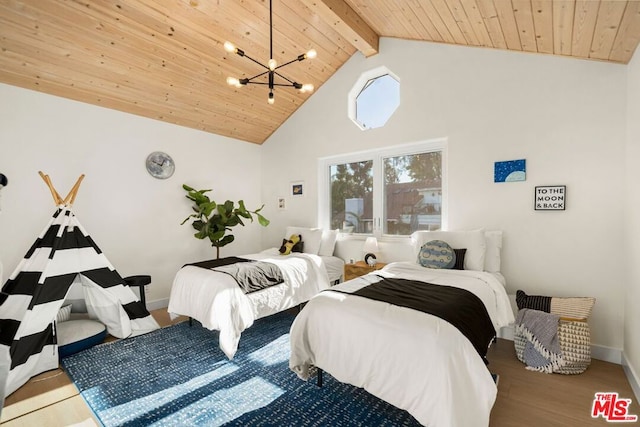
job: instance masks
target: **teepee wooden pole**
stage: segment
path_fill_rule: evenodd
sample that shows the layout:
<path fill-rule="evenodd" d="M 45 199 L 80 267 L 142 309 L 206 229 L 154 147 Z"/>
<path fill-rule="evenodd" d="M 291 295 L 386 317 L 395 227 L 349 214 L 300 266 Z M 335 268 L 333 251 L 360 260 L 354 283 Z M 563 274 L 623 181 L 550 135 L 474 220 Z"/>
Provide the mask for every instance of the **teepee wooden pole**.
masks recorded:
<path fill-rule="evenodd" d="M 56 205 L 59 205 L 63 203 L 62 199 L 53 186 L 53 185 L 48 175 L 45 175 L 42 171 L 38 171 L 39 174 L 45 182 L 50 190 L 51 193 L 53 198 Z"/>
<path fill-rule="evenodd" d="M 67 205 L 72 206 L 75 200 L 80 185 L 82 181 L 85 176 L 83 173 L 78 179 L 73 187 L 65 198 L 64 200 L 64 204 Z"/>

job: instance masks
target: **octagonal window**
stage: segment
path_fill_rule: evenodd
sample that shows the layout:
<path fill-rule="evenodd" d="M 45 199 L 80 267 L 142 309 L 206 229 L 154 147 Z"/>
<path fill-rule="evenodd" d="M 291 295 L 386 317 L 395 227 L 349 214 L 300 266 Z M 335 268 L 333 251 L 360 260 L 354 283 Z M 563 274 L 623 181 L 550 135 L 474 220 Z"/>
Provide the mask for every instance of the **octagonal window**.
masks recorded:
<path fill-rule="evenodd" d="M 363 74 L 353 87 L 349 95 L 349 115 L 352 121 L 363 130 L 378 128 L 384 126 L 400 104 L 400 85 L 399 80 L 384 67 L 381 67 Z"/>

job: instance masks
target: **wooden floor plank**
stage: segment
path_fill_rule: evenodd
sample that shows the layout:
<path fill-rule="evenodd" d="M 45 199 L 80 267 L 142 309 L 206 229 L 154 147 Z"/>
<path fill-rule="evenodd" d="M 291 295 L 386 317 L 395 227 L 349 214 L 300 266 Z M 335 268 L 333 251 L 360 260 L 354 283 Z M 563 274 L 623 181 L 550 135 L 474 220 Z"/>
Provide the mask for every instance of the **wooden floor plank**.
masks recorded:
<path fill-rule="evenodd" d="M 62 401 L 72 397 L 78 395 L 78 390 L 67 375 L 62 369 L 58 369 L 45 372 L 34 377 L 23 386 L 6 398 L 0 421 L 3 423 L 39 409 Z"/>
<path fill-rule="evenodd" d="M 1 424 L 4 427 L 32 427 L 36 426 L 59 427 L 65 427 L 81 423 L 87 426 L 100 425 L 94 417 L 92 412 L 85 403 L 83 399 L 79 394 L 52 405 L 44 407 L 34 412 L 29 413 Z"/>
<path fill-rule="evenodd" d="M 596 392 L 618 392 L 621 398 L 633 399 L 629 414 L 640 415 L 640 409 L 621 365 L 593 359 L 589 368 L 583 374 L 573 375 L 547 374 L 528 370 L 516 357 L 513 341 L 499 339 L 490 349 L 488 355 L 490 370 L 499 374 L 498 396 L 491 415 L 491 426 L 499 427 L 520 426 L 600 426 L 609 424 L 602 418 L 591 418 L 591 409 Z"/>

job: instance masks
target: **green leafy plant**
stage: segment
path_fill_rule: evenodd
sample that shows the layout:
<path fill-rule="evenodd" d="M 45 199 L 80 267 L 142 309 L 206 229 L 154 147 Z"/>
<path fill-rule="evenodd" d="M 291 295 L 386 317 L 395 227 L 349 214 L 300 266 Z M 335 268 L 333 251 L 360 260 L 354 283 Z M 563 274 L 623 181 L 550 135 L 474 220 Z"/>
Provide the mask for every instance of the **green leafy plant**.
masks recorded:
<path fill-rule="evenodd" d="M 216 247 L 216 258 L 219 258 L 220 252 L 220 248 L 234 241 L 235 239 L 234 235 L 230 233 L 233 227 L 240 225 L 245 226 L 243 219 L 247 219 L 253 222 L 253 214 L 257 217 L 259 223 L 263 226 L 268 226 L 269 222 L 266 218 L 259 213 L 264 208 L 263 204 L 259 209 L 253 210 L 248 210 L 245 206 L 243 200 L 238 201 L 238 207 L 233 201 L 227 200 L 222 204 L 218 204 L 206 195 L 212 189 L 200 190 L 196 190 L 183 183 L 183 189 L 188 192 L 185 197 L 194 202 L 193 211 L 195 212 L 189 216 L 180 224 L 183 225 L 191 219 L 191 225 L 197 231 L 193 236 L 199 239 L 203 239 L 208 238 L 211 242 L 212 246 Z"/>

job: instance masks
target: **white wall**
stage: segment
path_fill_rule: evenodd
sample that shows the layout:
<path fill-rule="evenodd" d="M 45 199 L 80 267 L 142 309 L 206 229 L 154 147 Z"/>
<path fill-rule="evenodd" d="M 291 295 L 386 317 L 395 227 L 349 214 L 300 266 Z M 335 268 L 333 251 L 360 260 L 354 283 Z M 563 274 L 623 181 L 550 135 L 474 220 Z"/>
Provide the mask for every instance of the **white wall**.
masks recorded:
<path fill-rule="evenodd" d="M 39 169 L 50 176 L 59 193 L 64 197 L 81 174 L 86 174 L 74 205 L 77 217 L 122 276 L 150 273 L 153 281 L 147 296 L 148 301 L 167 300 L 175 272 L 186 262 L 215 258 L 215 250 L 208 243 L 193 238 L 190 225 L 179 225 L 191 212 L 190 202 L 184 197 L 183 182 L 199 189 L 212 188 L 211 196 L 217 201 L 244 199 L 250 209 L 260 205 L 260 147 L 256 145 L 15 87 L 0 84 L 0 171 L 8 177 L 9 185 L 3 189 L 0 201 L 0 260 L 4 265 L 4 279 L 8 277 L 50 219 L 55 207 L 48 189 L 38 174 Z M 260 249 L 260 225 L 255 224 L 237 228 L 236 241 L 220 251 L 223 256 L 254 252 Z M 177 163 L 174 176 L 166 180 L 153 179 L 145 170 L 146 155 L 155 150 L 167 151 Z"/>
<path fill-rule="evenodd" d="M 640 169 L 638 165 L 640 160 L 640 58 L 637 51 L 628 67 L 627 120 L 626 166 L 625 217 L 625 240 L 624 251 L 626 255 L 628 277 L 626 281 L 625 299 L 624 338 L 624 363 L 629 371 L 628 375 L 635 379 L 632 383 L 637 399 L 640 399 L 640 334 L 638 330 L 640 323 L 640 310 L 638 310 L 637 303 L 640 299 L 640 254 L 640 192 L 638 186 L 640 182 Z"/>
<path fill-rule="evenodd" d="M 530 293 L 563 296 L 595 296 L 597 300 L 591 320 L 593 343 L 621 351 L 623 344 L 624 265 L 622 260 L 623 218 L 623 178 L 626 114 L 626 67 L 621 65 L 548 56 L 397 40 L 382 38 L 379 55 L 366 59 L 357 53 L 263 145 L 263 199 L 268 203 L 287 193 L 290 181 L 305 180 L 307 193 L 305 198 L 287 198 L 287 210 L 266 212 L 273 223 L 264 233 L 264 245 L 279 241 L 286 225 L 315 225 L 317 221 L 317 158 L 440 137 L 449 139 L 449 229 L 470 229 L 480 227 L 505 230 L 503 266 L 510 294 L 521 288 Z M 401 79 L 401 105 L 385 127 L 363 132 L 347 119 L 347 94 L 362 72 L 384 65 Z M 532 210 L 535 185 L 567 185 L 567 211 L 543 212 Z M 493 183 L 494 161 L 527 159 L 527 181 L 518 183 Z M 407 248 L 382 242 L 383 262 L 407 255 Z M 359 257 L 359 242 L 338 242 L 340 255 Z"/>
<path fill-rule="evenodd" d="M 498 228 L 505 230 L 504 269 L 510 294 L 520 287 L 530 293 L 595 296 L 597 301 L 591 322 L 594 344 L 622 350 L 625 291 L 638 298 L 638 271 L 631 271 L 627 287 L 621 253 L 636 243 L 631 238 L 623 248 L 623 208 L 640 212 L 640 201 L 632 198 L 634 187 L 621 184 L 639 182 L 634 172 L 624 175 L 625 153 L 631 165 L 638 155 L 638 130 L 632 122 L 640 109 L 638 102 L 638 59 L 628 68 L 622 65 L 502 51 L 383 39 L 380 54 L 367 60 L 357 53 L 261 147 L 185 128 L 0 84 L 0 171 L 10 179 L 0 198 L 0 260 L 4 263 L 6 279 L 53 213 L 52 199 L 36 171 L 48 172 L 60 192 L 65 194 L 82 172 L 86 174 L 75 205 L 77 215 L 122 275 L 151 274 L 154 280 L 148 300 L 167 299 L 174 274 L 184 262 L 213 257 L 212 247 L 191 237 L 191 228 L 178 225 L 190 212 L 181 184 L 214 189 L 215 199 L 244 199 L 251 208 L 267 202 L 265 214 L 273 224 L 264 230 L 255 224 L 237 230 L 237 241 L 223 250 L 223 256 L 240 254 L 279 244 L 286 225 L 315 225 L 317 218 L 317 158 L 438 137 L 449 138 L 449 229 Z M 384 64 L 401 79 L 401 106 L 384 128 L 362 132 L 347 119 L 347 94 L 361 73 Z M 563 212 L 533 212 L 533 186 L 567 184 L 568 208 Z M 165 182 L 151 178 L 144 169 L 145 156 L 155 149 L 168 151 L 178 163 L 175 175 Z M 493 184 L 493 161 L 527 158 L 527 182 Z M 627 307 L 625 352 L 637 370 L 640 351 L 637 335 L 637 314 Z M 381 241 L 383 262 L 402 258 L 411 253 L 407 246 Z M 339 242 L 338 254 L 358 258 L 360 242 Z M 305 181 L 305 198 L 288 197 L 290 181 Z M 279 211 L 274 207 L 278 196 L 287 196 L 287 210 Z M 638 215 L 628 215 L 626 225 L 638 230 Z"/>

